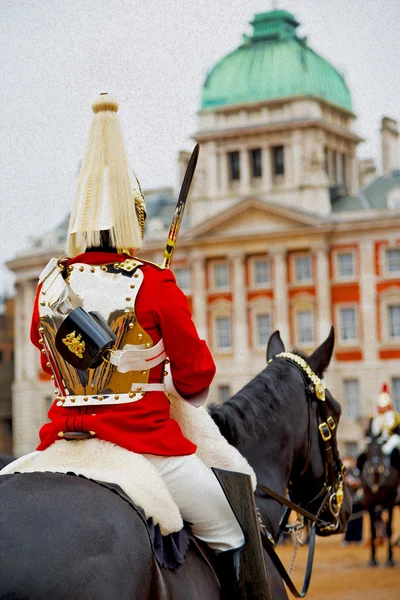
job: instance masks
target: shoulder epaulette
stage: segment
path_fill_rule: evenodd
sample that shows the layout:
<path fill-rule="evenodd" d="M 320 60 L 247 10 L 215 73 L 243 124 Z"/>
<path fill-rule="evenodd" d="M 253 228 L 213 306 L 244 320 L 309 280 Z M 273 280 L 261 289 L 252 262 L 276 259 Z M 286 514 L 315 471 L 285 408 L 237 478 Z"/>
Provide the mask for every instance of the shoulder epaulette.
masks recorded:
<path fill-rule="evenodd" d="M 64 259 L 60 258 L 51 258 L 40 274 L 39 277 L 39 284 L 44 282 L 50 274 L 54 272 L 55 269 L 62 269 L 63 265 Z"/>
<path fill-rule="evenodd" d="M 147 264 L 157 268 L 157 269 L 161 270 L 165 270 L 165 266 L 164 268 L 163 266 L 148 260 L 141 258 L 136 259 L 144 264 Z"/>

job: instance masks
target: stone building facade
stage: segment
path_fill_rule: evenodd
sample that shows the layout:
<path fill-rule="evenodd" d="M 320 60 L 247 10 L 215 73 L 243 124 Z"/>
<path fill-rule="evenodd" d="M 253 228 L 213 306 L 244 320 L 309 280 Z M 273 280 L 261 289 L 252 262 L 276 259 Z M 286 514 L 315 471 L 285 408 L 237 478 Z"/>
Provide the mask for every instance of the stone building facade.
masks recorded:
<path fill-rule="evenodd" d="M 245 36 L 242 46 L 217 63 L 204 84 L 195 140 L 202 144 L 199 163 L 173 263 L 177 281 L 188 297 L 200 335 L 208 341 L 218 366 L 209 400 L 222 401 L 243 386 L 266 365 L 266 344 L 270 333 L 278 328 L 287 347 L 297 347 L 308 354 L 327 336 L 332 323 L 336 332 L 335 353 L 326 377 L 329 387 L 344 409 L 338 440 L 344 452 L 356 453 L 362 442 L 366 420 L 372 411 L 381 382 L 388 381 L 400 409 L 400 177 L 398 155 L 398 130 L 396 120 L 382 118 L 382 176 L 377 177 L 374 161 L 357 161 L 356 149 L 361 139 L 355 132 L 355 120 L 349 91 L 342 76 L 297 36 L 297 21 L 289 12 L 275 11 L 254 16 L 252 36 Z M 52 255 L 61 255 L 65 225 L 53 233 L 47 248 L 42 244 L 8 263 L 16 275 L 16 362 L 13 388 L 14 444 L 16 455 L 32 450 L 52 399 L 52 385 L 39 371 L 38 351 L 29 343 L 29 324 L 38 273 Z M 140 256 L 158 263 L 161 259 L 174 203 L 170 189 L 148 195 L 150 217 L 146 244 Z M 189 155 L 182 151 L 178 161 L 183 173 Z"/>

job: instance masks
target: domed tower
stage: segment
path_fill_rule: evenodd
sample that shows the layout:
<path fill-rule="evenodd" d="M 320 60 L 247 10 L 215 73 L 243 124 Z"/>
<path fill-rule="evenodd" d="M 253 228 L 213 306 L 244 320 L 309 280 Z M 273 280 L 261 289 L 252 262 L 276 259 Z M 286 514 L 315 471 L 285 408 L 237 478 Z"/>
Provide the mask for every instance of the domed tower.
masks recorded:
<path fill-rule="evenodd" d="M 196 220 L 210 215 L 210 211 L 219 211 L 240 198 L 255 196 L 324 216 L 331 214 L 331 204 L 337 196 L 357 193 L 357 178 L 355 152 L 356 146 L 361 139 L 353 131 L 355 117 L 350 94 L 343 77 L 333 66 L 309 47 L 306 39 L 298 37 L 296 30 L 299 24 L 293 15 L 283 10 L 276 10 L 271 12 L 256 14 L 252 23 L 253 35 L 244 35 L 243 44 L 219 61 L 210 72 L 203 86 L 197 133 L 193 137 L 202 144 L 198 181 L 193 194 L 197 206 L 193 213 Z"/>

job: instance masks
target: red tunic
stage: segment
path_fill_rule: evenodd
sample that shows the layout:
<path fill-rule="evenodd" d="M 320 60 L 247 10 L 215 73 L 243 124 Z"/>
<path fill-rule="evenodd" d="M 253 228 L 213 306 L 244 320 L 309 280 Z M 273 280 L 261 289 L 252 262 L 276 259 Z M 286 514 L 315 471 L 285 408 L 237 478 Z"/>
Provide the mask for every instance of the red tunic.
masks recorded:
<path fill-rule="evenodd" d="M 57 435 L 61 431 L 95 431 L 98 438 L 109 441 L 138 453 L 147 453 L 165 456 L 175 456 L 191 454 L 196 451 L 196 446 L 184 436 L 177 422 L 170 418 L 169 400 L 163 392 L 146 392 L 142 400 L 117 406 L 113 405 L 74 407 L 65 408 L 53 403 L 47 416 L 52 421 L 43 425 L 39 433 L 41 442 L 37 449 L 42 450 L 61 438 Z M 205 341 L 200 340 L 190 314 L 186 297 L 177 286 L 174 275 L 168 270 L 162 270 L 146 263 L 142 268 L 144 279 L 136 301 L 135 309 L 138 321 L 156 344 L 163 337 L 175 386 L 182 396 L 188 398 L 201 392 L 210 385 L 215 374 L 215 365 Z M 88 252 L 70 260 L 68 264 L 83 263 L 94 265 L 107 264 L 125 260 L 128 256 L 101 252 Z M 40 349 L 38 328 L 39 324 L 38 296 L 36 297 L 33 314 L 30 340 Z M 149 383 L 159 383 L 163 380 L 164 362 L 150 370 Z M 47 358 L 41 353 L 43 369 L 48 373 Z"/>

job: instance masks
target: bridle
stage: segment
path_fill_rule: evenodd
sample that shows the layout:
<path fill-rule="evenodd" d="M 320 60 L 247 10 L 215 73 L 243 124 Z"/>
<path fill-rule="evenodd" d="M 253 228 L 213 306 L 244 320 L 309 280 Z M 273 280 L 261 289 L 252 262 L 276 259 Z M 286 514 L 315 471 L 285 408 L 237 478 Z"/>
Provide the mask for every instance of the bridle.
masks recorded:
<path fill-rule="evenodd" d="M 288 352 L 281 352 L 268 361 L 268 365 L 276 359 L 283 359 L 300 372 L 304 383 L 308 407 L 308 413 L 307 450 L 305 463 L 298 477 L 301 478 L 310 468 L 312 452 L 312 402 L 317 401 L 317 420 L 323 456 L 324 468 L 324 482 L 320 491 L 309 501 L 304 505 L 311 506 L 319 500 L 319 506 L 315 514 L 304 508 L 301 504 L 297 504 L 264 485 L 259 483 L 256 488 L 266 497 L 272 498 L 286 507 L 279 527 L 279 531 L 274 543 L 272 536 L 261 526 L 263 545 L 291 592 L 297 597 L 305 597 L 310 583 L 315 543 L 316 528 L 320 532 L 333 532 L 339 527 L 340 521 L 339 516 L 344 497 L 344 482 L 345 468 L 340 459 L 336 439 L 337 424 L 333 416 L 329 414 L 327 409 L 325 385 L 303 358 L 296 354 Z M 291 530 L 288 521 L 292 509 L 312 522 L 310 534 L 309 553 L 304 581 L 301 593 L 297 590 L 276 553 L 274 548 L 283 532 Z M 332 521 L 323 520 L 320 516 L 327 508 L 332 517 Z M 289 497 L 294 486 L 291 480 L 288 487 Z"/>

